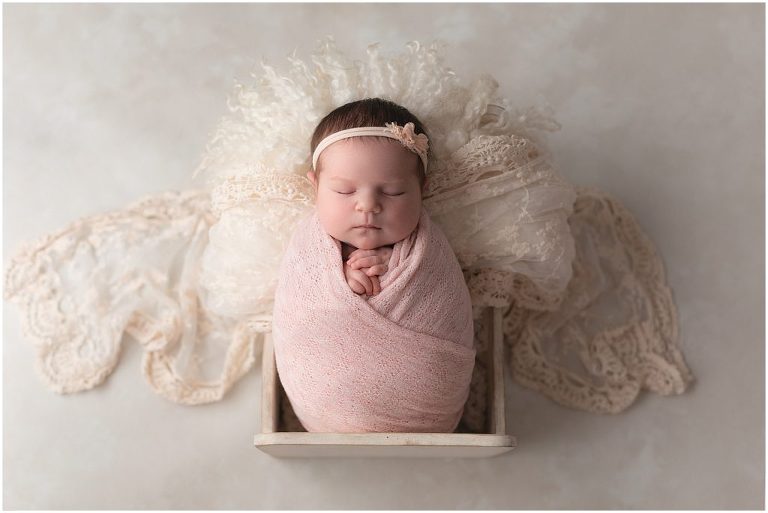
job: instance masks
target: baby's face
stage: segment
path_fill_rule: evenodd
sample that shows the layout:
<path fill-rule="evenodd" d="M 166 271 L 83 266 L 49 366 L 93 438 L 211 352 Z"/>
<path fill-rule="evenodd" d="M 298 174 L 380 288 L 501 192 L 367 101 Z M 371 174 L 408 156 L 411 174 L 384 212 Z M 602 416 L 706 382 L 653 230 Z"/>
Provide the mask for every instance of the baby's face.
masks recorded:
<path fill-rule="evenodd" d="M 318 180 L 311 170 L 307 175 L 316 187 L 316 208 L 319 220 L 326 232 L 335 238 L 360 249 L 373 249 L 399 241 L 407 237 L 417 226 L 422 206 L 418 175 L 418 156 L 405 148 L 396 140 L 383 141 L 362 137 L 354 137 L 335 142 L 321 153 L 322 171 Z"/>

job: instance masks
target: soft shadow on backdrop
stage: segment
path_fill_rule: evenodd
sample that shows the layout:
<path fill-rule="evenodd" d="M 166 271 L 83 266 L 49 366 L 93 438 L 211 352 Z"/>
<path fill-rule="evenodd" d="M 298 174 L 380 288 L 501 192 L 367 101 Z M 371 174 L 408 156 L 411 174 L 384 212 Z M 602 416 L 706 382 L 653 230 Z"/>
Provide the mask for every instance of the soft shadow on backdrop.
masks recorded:
<path fill-rule="evenodd" d="M 665 398 L 646 394 L 619 416 L 603 416 L 570 410 L 508 381 L 508 431 L 518 437 L 519 448 L 501 457 L 483 460 L 274 460 L 252 447 L 260 406 L 260 371 L 250 372 L 221 403 L 194 407 L 179 406 L 157 396 L 142 381 L 139 349 L 130 343 L 123 346 L 122 362 L 102 386 L 77 395 L 59 396 L 47 390 L 33 371 L 33 348 L 21 337 L 18 310 L 5 304 L 3 336 L 4 382 L 4 507 L 14 509 L 446 508 L 567 509 L 763 508 L 764 428 L 764 4 L 448 4 L 4 5 L 4 265 L 23 242 L 59 229 L 79 217 L 122 207 L 148 193 L 192 187 L 191 174 L 238 78 L 244 81 L 262 57 L 280 68 L 294 48 L 303 59 L 326 33 L 354 55 L 363 56 L 367 44 L 378 41 L 386 53 L 401 51 L 407 41 L 439 38 L 451 44 L 445 59 L 466 82 L 485 71 L 495 75 L 502 93 L 520 106 L 550 102 L 563 129 L 548 138 L 559 170 L 573 183 L 606 189 L 626 205 L 658 246 L 679 309 L 682 349 L 697 381 L 685 395 Z"/>

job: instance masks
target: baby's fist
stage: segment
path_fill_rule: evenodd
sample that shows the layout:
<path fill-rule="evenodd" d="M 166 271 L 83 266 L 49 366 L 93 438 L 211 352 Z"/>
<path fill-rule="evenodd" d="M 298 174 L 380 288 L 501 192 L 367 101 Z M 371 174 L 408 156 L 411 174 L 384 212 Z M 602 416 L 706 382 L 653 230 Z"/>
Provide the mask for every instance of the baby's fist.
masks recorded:
<path fill-rule="evenodd" d="M 382 275 L 388 271 L 388 264 L 393 251 L 391 247 L 385 246 L 370 250 L 357 249 L 350 254 L 347 263 L 352 269 L 362 269 L 367 276 L 377 276 Z"/>
<path fill-rule="evenodd" d="M 347 283 L 356 294 L 364 294 L 371 296 L 378 294 L 381 290 L 379 281 L 377 276 L 369 276 L 361 270 L 351 268 L 348 263 L 345 263 L 344 268 L 344 272 Z"/>

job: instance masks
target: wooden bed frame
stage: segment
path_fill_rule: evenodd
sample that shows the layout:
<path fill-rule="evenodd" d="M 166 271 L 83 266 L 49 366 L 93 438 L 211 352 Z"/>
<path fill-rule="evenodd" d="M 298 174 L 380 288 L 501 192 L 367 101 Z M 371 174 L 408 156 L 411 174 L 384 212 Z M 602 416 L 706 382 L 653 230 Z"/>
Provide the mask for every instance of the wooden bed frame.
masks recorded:
<path fill-rule="evenodd" d="M 357 434 L 293 432 L 285 431 L 280 424 L 280 396 L 282 387 L 276 368 L 271 333 L 265 333 L 262 361 L 262 388 L 261 433 L 255 435 L 254 445 L 264 452 L 276 457 L 298 458 L 335 457 L 491 457 L 510 451 L 516 447 L 516 437 L 506 434 L 504 402 L 504 378 L 502 321 L 503 309 L 489 308 L 485 313 L 484 322 L 489 322 L 487 351 L 478 354 L 477 358 L 482 361 L 488 370 L 488 388 L 486 428 L 484 433 L 361 433 Z"/>

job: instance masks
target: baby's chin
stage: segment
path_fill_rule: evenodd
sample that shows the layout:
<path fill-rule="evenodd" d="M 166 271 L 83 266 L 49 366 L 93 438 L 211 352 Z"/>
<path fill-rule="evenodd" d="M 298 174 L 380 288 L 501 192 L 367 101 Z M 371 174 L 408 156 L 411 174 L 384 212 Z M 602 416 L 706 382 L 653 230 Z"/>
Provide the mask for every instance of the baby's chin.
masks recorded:
<path fill-rule="evenodd" d="M 413 230 L 407 231 L 400 229 L 369 229 L 367 230 L 354 228 L 349 230 L 326 230 L 332 237 L 342 242 L 359 249 L 376 249 L 385 246 L 390 246 L 406 238 Z"/>
<path fill-rule="evenodd" d="M 394 244 L 392 243 L 385 242 L 379 243 L 374 243 L 370 241 L 361 241 L 357 242 L 353 241 L 344 241 L 348 244 L 358 249 L 365 249 L 363 250 L 371 249 L 375 249 L 385 245 Z"/>
<path fill-rule="evenodd" d="M 380 247 L 394 244 L 403 238 L 397 239 L 380 232 L 380 230 L 375 230 L 371 233 L 362 230 L 360 235 L 352 234 L 345 234 L 340 240 L 358 249 L 375 249 Z"/>
<path fill-rule="evenodd" d="M 398 241 L 390 241 L 389 239 L 381 237 L 367 237 L 363 238 L 359 237 L 352 237 L 347 240 L 343 240 L 348 244 L 358 249 L 375 249 L 384 246 L 393 244 Z"/>

